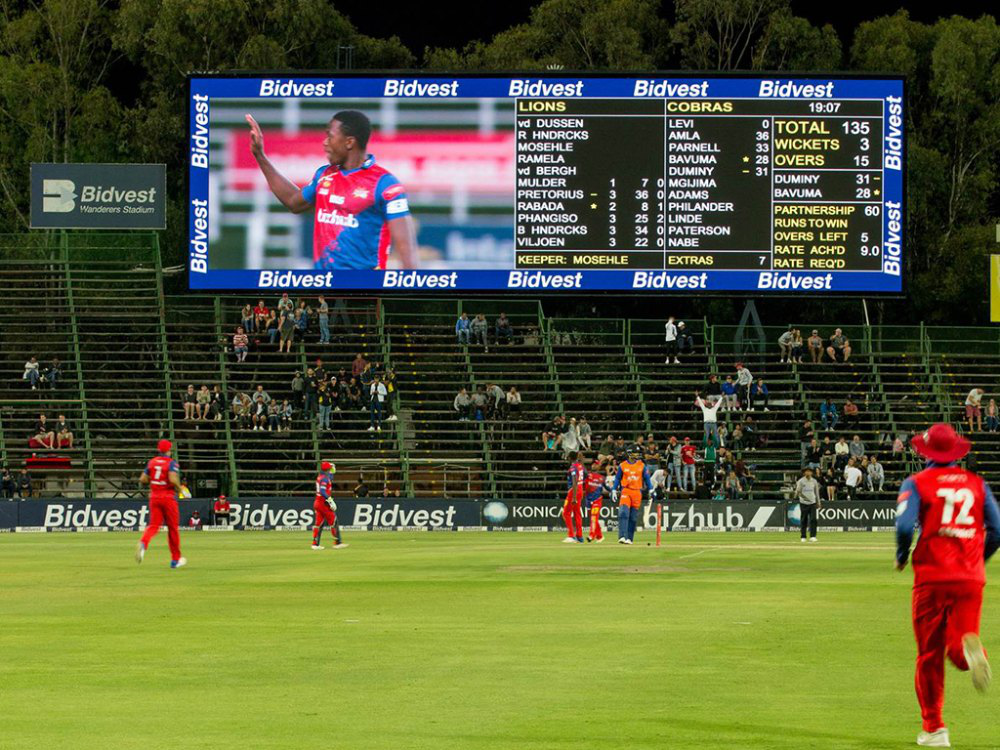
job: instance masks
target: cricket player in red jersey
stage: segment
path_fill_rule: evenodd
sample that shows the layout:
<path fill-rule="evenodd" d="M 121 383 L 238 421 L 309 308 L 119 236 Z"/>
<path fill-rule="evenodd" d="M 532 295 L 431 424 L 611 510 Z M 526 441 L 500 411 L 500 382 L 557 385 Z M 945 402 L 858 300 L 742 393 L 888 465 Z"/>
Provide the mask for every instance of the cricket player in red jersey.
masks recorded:
<path fill-rule="evenodd" d="M 563 509 L 563 516 L 567 529 L 567 537 L 562 541 L 566 543 L 584 543 L 583 537 L 581 505 L 583 501 L 587 473 L 582 463 L 583 453 L 579 453 L 574 456 L 573 461 L 567 473 L 567 493 L 564 500 Z"/>
<path fill-rule="evenodd" d="M 170 568 L 178 568 L 187 564 L 186 558 L 181 557 L 179 527 L 179 510 L 177 500 L 177 494 L 181 488 L 179 464 L 171 457 L 172 443 L 164 438 L 158 442 L 158 455 L 150 460 L 139 480 L 140 486 L 150 486 L 149 505 L 149 523 L 136 549 L 136 562 L 141 563 L 150 542 L 165 523 L 167 527 L 168 543 L 171 555 Z"/>
<path fill-rule="evenodd" d="M 990 488 L 981 477 L 956 465 L 971 446 L 948 425 L 937 424 L 911 441 L 915 450 L 927 459 L 926 469 L 904 480 L 898 495 L 896 530 L 897 541 L 896 570 L 903 570 L 907 562 L 915 526 L 919 525 L 920 533 L 912 558 L 914 577 L 912 615 L 918 650 L 915 685 L 924 723 L 916 744 L 928 747 L 950 747 L 949 733 L 942 719 L 945 655 L 960 670 L 970 672 L 974 686 L 982 693 L 990 683 L 992 673 L 979 637 L 982 596 L 985 583 L 985 563 L 1000 546 L 1000 511 Z"/>
<path fill-rule="evenodd" d="M 336 504 L 332 496 L 332 481 L 335 467 L 332 463 L 324 461 L 321 465 L 321 472 L 316 479 L 316 494 L 314 502 L 315 524 L 313 531 L 312 550 L 320 550 L 324 548 L 319 544 L 322 530 L 324 524 L 328 525 L 335 540 L 334 549 L 349 546 L 342 542 L 340 531 L 336 521 Z"/>
<path fill-rule="evenodd" d="M 585 502 L 588 509 L 590 520 L 590 528 L 587 542 L 600 543 L 604 541 L 603 531 L 600 522 L 600 515 L 605 487 L 605 477 L 600 470 L 602 464 L 595 458 L 585 480 Z"/>

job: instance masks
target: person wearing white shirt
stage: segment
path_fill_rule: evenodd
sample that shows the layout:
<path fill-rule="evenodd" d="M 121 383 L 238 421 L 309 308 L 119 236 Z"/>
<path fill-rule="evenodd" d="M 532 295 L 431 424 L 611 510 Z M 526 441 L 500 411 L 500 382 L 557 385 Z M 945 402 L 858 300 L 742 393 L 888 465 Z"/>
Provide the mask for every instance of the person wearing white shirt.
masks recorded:
<path fill-rule="evenodd" d="M 370 387 L 370 426 L 367 431 L 382 431 L 381 425 L 383 409 L 383 405 L 388 394 L 386 387 L 381 381 L 380 375 L 375 375 Z"/>
<path fill-rule="evenodd" d="M 723 402 L 720 398 L 712 404 L 711 402 L 707 403 L 701 399 L 700 394 L 696 392 L 696 405 L 701 409 L 703 414 L 705 438 L 707 443 L 710 436 L 714 439 L 714 445 L 719 446 L 719 437 L 717 427 L 717 413 Z"/>
<path fill-rule="evenodd" d="M 982 422 L 981 401 L 985 391 L 981 388 L 973 388 L 969 393 L 965 401 L 965 412 L 969 427 L 969 431 L 973 432 L 973 427 L 974 417 L 978 424 L 976 429 L 982 432 Z"/>
<path fill-rule="evenodd" d="M 665 338 L 666 356 L 665 363 L 670 364 L 671 360 L 675 363 L 679 363 L 677 356 L 678 351 L 677 346 L 677 325 L 674 323 L 675 319 L 672 315 L 668 319 L 665 325 Z"/>
<path fill-rule="evenodd" d="M 857 499 L 856 496 L 857 490 L 862 481 L 862 472 L 855 464 L 855 459 L 851 458 L 844 470 L 845 483 L 849 500 L 853 501 Z"/>

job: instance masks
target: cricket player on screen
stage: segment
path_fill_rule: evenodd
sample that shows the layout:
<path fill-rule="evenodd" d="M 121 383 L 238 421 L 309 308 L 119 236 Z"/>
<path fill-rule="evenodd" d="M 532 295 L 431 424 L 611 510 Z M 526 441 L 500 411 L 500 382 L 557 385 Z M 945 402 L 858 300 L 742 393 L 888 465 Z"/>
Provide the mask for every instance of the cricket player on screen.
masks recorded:
<path fill-rule="evenodd" d="M 911 441 L 914 449 L 928 460 L 925 469 L 902 482 L 897 502 L 896 535 L 897 539 L 896 570 L 905 569 L 916 525 L 921 530 L 912 557 L 914 580 L 912 596 L 912 615 L 918 650 L 915 684 L 923 725 L 916 744 L 928 747 L 950 747 L 949 733 L 942 719 L 945 655 L 959 670 L 971 672 L 973 685 L 982 693 L 991 682 L 991 670 L 979 636 L 983 589 L 985 584 L 985 563 L 1000 546 L 1000 511 L 991 490 L 980 476 L 957 465 L 971 445 L 947 424 L 937 424 Z"/>
<path fill-rule="evenodd" d="M 640 456 L 637 446 L 631 444 L 626 450 L 626 460 L 619 465 L 613 486 L 613 499 L 619 500 L 619 544 L 633 545 L 634 535 L 637 527 L 643 495 L 652 489 L 651 477 Z"/>
<path fill-rule="evenodd" d="M 328 124 L 323 144 L 328 163 L 318 167 L 308 185 L 300 188 L 279 172 L 265 155 L 262 131 L 253 117 L 247 113 L 246 120 L 250 127 L 250 149 L 273 194 L 291 211 L 296 214 L 314 210 L 314 236 L 313 263 L 318 270 L 381 270 L 385 268 L 391 251 L 403 268 L 412 268 L 415 260 L 415 232 L 405 189 L 396 177 L 376 163 L 375 156 L 366 151 L 372 128 L 369 118 L 359 111 L 346 110 L 336 113 Z"/>

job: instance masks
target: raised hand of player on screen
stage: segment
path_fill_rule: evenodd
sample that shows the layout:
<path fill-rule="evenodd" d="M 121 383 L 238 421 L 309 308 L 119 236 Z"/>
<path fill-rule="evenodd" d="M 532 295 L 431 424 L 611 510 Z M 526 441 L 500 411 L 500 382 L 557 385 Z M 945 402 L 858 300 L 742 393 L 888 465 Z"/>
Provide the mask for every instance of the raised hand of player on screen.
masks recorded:
<path fill-rule="evenodd" d="M 264 156 L 263 139 L 261 128 L 252 115 L 246 113 L 245 118 L 250 128 L 250 149 L 252 154 L 257 160 Z"/>

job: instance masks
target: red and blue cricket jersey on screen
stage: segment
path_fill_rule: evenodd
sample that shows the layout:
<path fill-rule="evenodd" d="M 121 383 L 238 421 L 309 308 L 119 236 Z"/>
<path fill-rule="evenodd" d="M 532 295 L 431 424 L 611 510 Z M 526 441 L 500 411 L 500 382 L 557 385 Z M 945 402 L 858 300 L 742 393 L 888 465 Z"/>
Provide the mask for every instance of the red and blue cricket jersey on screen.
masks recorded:
<path fill-rule="evenodd" d="M 920 533 L 912 558 L 916 584 L 961 581 L 985 583 L 984 562 L 995 552 L 1000 541 L 1000 511 L 990 488 L 978 475 L 954 465 L 940 465 L 929 463 L 928 468 L 906 479 L 901 485 L 897 502 L 897 561 L 905 563 L 915 527 L 919 527 Z"/>
<path fill-rule="evenodd" d="M 177 461 L 166 455 L 159 455 L 150 459 L 144 472 L 150 479 L 150 497 L 157 499 L 176 499 L 175 490 L 169 480 L 169 472 L 173 471 L 180 475 L 180 470 Z"/>
<path fill-rule="evenodd" d="M 315 268 L 322 270 L 368 270 L 385 268 L 390 246 L 389 221 L 410 215 L 404 187 L 394 175 L 375 163 L 375 157 L 370 154 L 359 168 L 345 171 L 330 165 L 320 167 L 309 184 L 302 188 L 302 196 L 315 207 L 313 259 Z"/>

